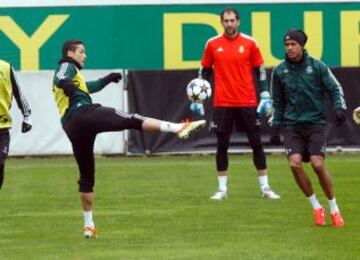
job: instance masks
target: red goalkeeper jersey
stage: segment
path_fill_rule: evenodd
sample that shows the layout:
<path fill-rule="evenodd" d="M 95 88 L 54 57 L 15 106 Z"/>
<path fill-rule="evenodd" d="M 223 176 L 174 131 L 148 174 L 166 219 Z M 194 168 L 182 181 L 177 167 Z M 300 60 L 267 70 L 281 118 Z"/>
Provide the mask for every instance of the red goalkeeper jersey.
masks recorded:
<path fill-rule="evenodd" d="M 230 38 L 223 34 L 210 39 L 208 41 L 205 47 L 203 58 L 201 63 L 203 67 L 213 68 L 214 72 L 214 80 L 215 84 L 214 97 L 214 101 L 213 105 L 216 107 L 253 107 L 257 105 L 257 100 L 253 74 L 253 68 L 258 67 L 264 63 L 263 59 L 256 41 L 255 39 L 240 32 L 235 38 Z"/>

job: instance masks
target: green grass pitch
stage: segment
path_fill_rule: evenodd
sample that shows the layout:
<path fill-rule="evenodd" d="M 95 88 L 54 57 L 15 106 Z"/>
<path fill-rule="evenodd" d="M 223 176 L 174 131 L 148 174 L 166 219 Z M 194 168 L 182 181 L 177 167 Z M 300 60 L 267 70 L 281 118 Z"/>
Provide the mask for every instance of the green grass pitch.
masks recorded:
<path fill-rule="evenodd" d="M 228 200 L 212 202 L 209 198 L 217 187 L 214 156 L 201 156 L 115 157 L 96 159 L 96 198 L 94 208 L 95 222 L 99 230 L 99 239 L 85 240 L 82 236 L 83 219 L 77 189 L 77 168 L 73 158 L 39 158 L 11 159 L 7 161 L 4 187 L 0 192 L 0 259 L 197 259 L 360 259 L 360 185 L 360 163 L 359 154 L 327 155 L 327 166 L 333 177 L 337 199 L 347 226 L 338 229 L 331 227 L 329 218 L 326 227 L 314 227 L 310 205 L 295 184 L 284 155 L 272 155 L 267 157 L 271 187 L 282 196 L 282 200 L 272 201 L 261 198 L 256 173 L 249 155 L 230 155 Z M 328 209 L 326 200 L 310 167 L 305 165 L 320 200 Z"/>

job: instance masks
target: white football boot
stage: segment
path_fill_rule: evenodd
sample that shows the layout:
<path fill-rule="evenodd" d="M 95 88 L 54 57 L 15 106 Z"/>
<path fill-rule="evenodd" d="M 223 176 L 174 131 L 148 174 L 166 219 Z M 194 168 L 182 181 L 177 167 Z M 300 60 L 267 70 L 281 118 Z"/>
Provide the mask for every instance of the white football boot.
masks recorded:
<path fill-rule="evenodd" d="M 218 191 L 214 193 L 214 195 L 209 198 L 212 200 L 220 200 L 225 199 L 227 198 L 227 194 L 226 191 L 222 191 L 218 190 Z"/>
<path fill-rule="evenodd" d="M 273 191 L 272 191 L 270 187 L 268 187 L 264 188 L 261 192 L 261 196 L 264 198 L 273 199 L 273 200 L 278 199 L 282 198 L 281 197 Z"/>

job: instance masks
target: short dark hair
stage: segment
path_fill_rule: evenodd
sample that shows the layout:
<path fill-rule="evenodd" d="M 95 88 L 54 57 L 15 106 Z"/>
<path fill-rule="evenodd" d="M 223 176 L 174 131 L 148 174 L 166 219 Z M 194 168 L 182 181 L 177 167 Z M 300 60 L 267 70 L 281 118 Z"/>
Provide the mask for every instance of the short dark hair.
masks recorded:
<path fill-rule="evenodd" d="M 83 45 L 83 42 L 79 40 L 70 40 L 66 41 L 63 45 L 62 50 L 62 54 L 63 58 L 66 58 L 67 56 L 68 51 L 75 51 L 78 45 Z"/>
<path fill-rule="evenodd" d="M 222 11 L 220 15 L 222 21 L 224 17 L 225 12 L 226 13 L 234 13 L 236 17 L 237 21 L 238 20 L 240 19 L 239 14 L 239 13 L 236 9 L 232 8 L 227 8 L 223 10 Z"/>

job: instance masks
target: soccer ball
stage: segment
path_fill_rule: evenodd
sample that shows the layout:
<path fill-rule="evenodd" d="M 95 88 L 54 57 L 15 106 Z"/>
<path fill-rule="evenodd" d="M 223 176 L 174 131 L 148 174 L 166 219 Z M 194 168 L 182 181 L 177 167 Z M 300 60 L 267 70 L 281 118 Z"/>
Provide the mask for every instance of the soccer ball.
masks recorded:
<path fill-rule="evenodd" d="M 193 101 L 198 102 L 202 102 L 206 100 L 210 97 L 212 92 L 210 84 L 207 80 L 199 78 L 197 78 L 190 81 L 186 89 L 188 98 Z"/>

